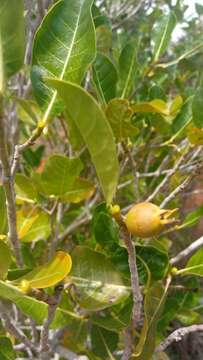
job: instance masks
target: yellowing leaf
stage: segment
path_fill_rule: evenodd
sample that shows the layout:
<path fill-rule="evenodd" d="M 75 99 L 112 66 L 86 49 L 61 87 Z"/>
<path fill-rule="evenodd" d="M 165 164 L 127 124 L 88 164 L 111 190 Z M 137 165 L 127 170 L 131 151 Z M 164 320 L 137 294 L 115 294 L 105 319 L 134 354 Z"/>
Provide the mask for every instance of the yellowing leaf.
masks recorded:
<path fill-rule="evenodd" d="M 183 100 L 181 96 L 179 95 L 175 97 L 170 106 L 169 112 L 170 110 L 170 115 L 174 115 L 179 111 L 183 104 Z"/>
<path fill-rule="evenodd" d="M 198 128 L 193 126 L 189 126 L 187 132 L 187 136 L 191 144 L 198 145 L 203 145 L 203 129 Z"/>
<path fill-rule="evenodd" d="M 20 241 L 26 242 L 37 241 L 41 239 L 46 239 L 50 234 L 50 226 L 49 215 L 43 211 L 36 208 L 32 208 L 28 207 L 28 208 L 21 209 L 21 210 L 17 212 L 17 227 Z"/>
<path fill-rule="evenodd" d="M 77 203 L 81 202 L 81 201 L 89 199 L 94 193 L 95 191 L 95 186 L 89 181 L 85 179 L 81 178 L 77 178 L 72 187 L 67 193 L 65 193 L 61 200 L 66 202 Z"/>
<path fill-rule="evenodd" d="M 22 284 L 29 283 L 29 288 L 45 288 L 53 286 L 64 279 L 70 271 L 72 266 L 72 260 L 69 254 L 64 252 L 60 251 L 56 253 L 54 258 L 46 264 L 39 267 L 33 270 L 25 275 L 14 281 L 11 284 L 19 287 L 20 289 Z"/>
<path fill-rule="evenodd" d="M 134 112 L 154 113 L 158 113 L 167 116 L 170 114 L 169 111 L 167 104 L 163 100 L 159 99 L 156 99 L 149 102 L 145 102 L 136 104 L 132 106 Z"/>

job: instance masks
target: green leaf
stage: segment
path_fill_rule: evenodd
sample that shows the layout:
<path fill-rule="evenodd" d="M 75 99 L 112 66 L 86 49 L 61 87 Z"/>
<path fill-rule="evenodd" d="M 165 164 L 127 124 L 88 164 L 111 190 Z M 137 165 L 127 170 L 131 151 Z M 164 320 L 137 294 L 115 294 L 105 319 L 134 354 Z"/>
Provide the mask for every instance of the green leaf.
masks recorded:
<path fill-rule="evenodd" d="M 7 244 L 0 240 L 0 279 L 4 278 L 7 273 L 8 270 L 11 262 L 11 253 L 10 249 Z"/>
<path fill-rule="evenodd" d="M 192 109 L 193 121 L 196 127 L 201 128 L 203 127 L 203 84 L 196 90 L 192 103 Z"/>
<path fill-rule="evenodd" d="M 3 360 L 15 360 L 15 354 L 11 340 L 9 338 L 4 336 L 0 336 L 0 359 Z"/>
<path fill-rule="evenodd" d="M 168 255 L 164 252 L 163 252 L 152 246 L 136 246 L 136 254 L 145 262 L 151 273 L 152 279 L 155 280 L 159 280 L 163 278 L 166 274 L 168 270 L 169 262 Z"/>
<path fill-rule="evenodd" d="M 183 269 L 178 270 L 177 274 L 186 275 L 192 275 L 203 276 L 203 249 L 200 249 L 191 257 L 187 263 L 185 268 Z"/>
<path fill-rule="evenodd" d="M 52 79 L 48 79 L 49 83 L 54 86 L 65 103 L 67 111 L 67 120 L 70 116 L 73 122 L 74 121 L 80 132 L 86 144 L 89 151 L 99 179 L 107 203 L 110 204 L 115 193 L 117 185 L 119 173 L 119 167 L 116 150 L 116 146 L 111 128 L 102 110 L 98 105 L 94 98 L 90 96 L 87 92 L 80 87 L 71 83 L 61 81 Z"/>
<path fill-rule="evenodd" d="M 95 325 L 93 325 L 91 329 L 91 337 L 92 351 L 93 351 L 95 355 L 99 356 L 103 359 L 113 359 L 113 357 L 111 353 L 116 350 L 119 338 L 117 333 L 103 329 Z"/>
<path fill-rule="evenodd" d="M 153 49 L 153 62 L 157 62 L 159 58 L 163 55 L 167 48 L 169 44 L 171 37 L 173 31 L 176 25 L 176 18 L 175 14 L 171 11 L 168 15 L 163 15 L 160 19 L 155 25 L 153 30 L 152 39 L 154 44 Z"/>
<path fill-rule="evenodd" d="M 37 193 L 36 189 L 33 184 L 31 179 L 24 175 L 19 173 L 20 174 L 16 174 L 15 179 L 15 186 L 16 196 L 17 200 L 24 201 L 29 203 L 33 203 L 36 202 L 37 198 Z"/>
<path fill-rule="evenodd" d="M 16 99 L 17 105 L 17 113 L 20 120 L 26 124 L 33 126 L 36 126 L 37 122 L 41 120 L 42 116 L 41 110 L 40 109 L 38 105 L 35 101 L 23 99 L 22 98 L 18 98 Z"/>
<path fill-rule="evenodd" d="M 34 208 L 27 207 L 25 208 L 20 209 L 22 210 L 17 211 L 17 226 L 19 235 L 19 239 L 24 242 L 28 242 L 37 241 L 42 239 L 46 239 L 49 237 L 51 229 L 50 228 L 50 218 L 48 214 L 43 211 L 38 209 L 34 207 Z"/>
<path fill-rule="evenodd" d="M 46 317 L 47 319 L 48 311 L 48 304 L 47 304 L 32 297 L 26 295 L 21 291 L 19 289 L 8 283 L 0 280 L 0 298 L 11 301 L 11 302 L 15 303 L 18 308 L 22 313 L 36 321 L 37 324 L 41 325 Z M 50 328 L 57 328 L 62 327 L 68 324 L 73 320 L 77 321 L 81 321 L 81 317 L 78 315 L 70 311 L 61 309 L 62 308 L 57 308 L 54 320 Z M 77 327 L 77 322 L 76 325 Z"/>
<path fill-rule="evenodd" d="M 180 229 L 187 227 L 189 227 L 195 225 L 200 219 L 203 215 L 203 205 L 202 205 L 196 209 L 188 214 L 185 218 L 182 224 L 179 226 L 177 227 Z"/>
<path fill-rule="evenodd" d="M 97 51 L 104 54 L 108 54 L 109 53 L 112 46 L 112 32 L 109 24 L 102 24 L 96 28 L 96 41 Z"/>
<path fill-rule="evenodd" d="M 62 251 L 58 251 L 53 259 L 46 264 L 39 267 L 35 269 L 23 276 L 12 282 L 11 283 L 12 285 L 17 286 L 24 291 L 24 285 L 26 289 L 34 288 L 39 288 L 41 289 L 50 287 L 57 284 L 61 281 L 67 276 L 71 269 L 72 265 L 72 261 L 70 255 Z"/>
<path fill-rule="evenodd" d="M 101 253 L 94 251 L 89 248 L 81 246 L 77 246 L 72 253 L 73 267 L 70 276 L 73 283 L 76 285 L 80 295 L 78 299 L 81 307 L 94 311 L 106 308 L 111 306 L 114 304 L 121 302 L 129 296 L 129 290 L 123 283 L 120 273 L 116 271 L 110 261 Z"/>
<path fill-rule="evenodd" d="M 6 203 L 6 199 L 3 187 L 1 185 L 0 187 L 0 234 L 4 234 L 6 230 L 7 224 L 7 218 Z"/>
<path fill-rule="evenodd" d="M 23 64 L 24 59 L 25 41 L 24 17 L 24 9 L 23 0 L 1 0 L 0 7 L 0 16 L 1 20 L 0 27 L 0 93 L 4 88 L 5 82 L 9 77 L 13 75 L 20 69 Z M 15 18 L 15 24 L 13 23 Z"/>
<path fill-rule="evenodd" d="M 33 52 L 32 75 L 32 81 L 34 94 L 40 106 L 45 110 L 44 119 L 45 123 L 52 113 L 56 113 L 61 111 L 61 104 L 57 99 L 57 92 L 48 87 L 44 82 L 44 77 L 48 76 L 71 81 L 77 83 L 81 82 L 88 67 L 95 57 L 95 33 L 91 11 L 93 0 L 63 0 L 57 2 L 48 12 L 38 30 L 35 37 Z"/>
<path fill-rule="evenodd" d="M 93 222 L 94 228 L 94 233 L 95 239 L 99 245 L 103 248 L 105 248 L 107 252 L 109 251 L 113 251 L 118 246 L 119 240 L 119 231 L 118 226 L 112 218 L 113 217 L 108 214 L 108 212 L 101 211 L 98 215 L 97 213 Z"/>
<path fill-rule="evenodd" d="M 115 97 L 116 93 L 116 85 L 118 76 L 117 75 L 117 71 L 114 65 L 108 57 L 102 54 L 98 53 L 95 61 L 93 65 L 93 81 L 99 97 L 104 104 L 108 102 L 111 99 Z"/>
<path fill-rule="evenodd" d="M 133 86 L 135 75 L 137 65 L 137 61 L 136 57 L 137 49 L 136 41 L 135 40 L 133 44 L 132 42 L 126 44 L 121 53 L 119 60 L 119 84 L 120 94 L 121 98 L 125 98 L 129 96 Z"/>
<path fill-rule="evenodd" d="M 178 133 L 188 125 L 192 119 L 192 111 L 191 107 L 192 103 L 192 97 L 189 97 L 185 102 L 182 107 L 181 111 L 178 114 L 174 120 L 172 125 L 172 129 L 173 133 Z"/>
<path fill-rule="evenodd" d="M 61 201 L 64 202 L 78 203 L 84 200 L 86 200 L 88 199 L 94 194 L 95 190 L 95 186 L 89 181 L 85 179 L 81 178 L 77 178 L 74 182 L 70 190 L 64 194 L 61 198 Z"/>
<path fill-rule="evenodd" d="M 106 110 L 106 115 L 113 130 L 115 136 L 118 141 L 121 141 L 129 137 L 137 135 L 139 130 L 131 123 L 131 119 L 133 114 L 132 106 L 131 108 L 129 101 L 126 99 L 124 99 L 117 98 L 112 100 L 108 103 Z"/>
<path fill-rule="evenodd" d="M 49 157 L 45 164 L 45 166 L 41 174 L 39 179 L 41 188 L 43 189 L 43 193 L 47 195 L 52 195 L 56 196 L 61 197 L 67 193 L 68 191 L 72 189 L 73 184 L 77 177 L 80 173 L 83 167 L 81 160 L 78 158 L 69 159 L 69 158 L 63 155 L 53 155 Z"/>

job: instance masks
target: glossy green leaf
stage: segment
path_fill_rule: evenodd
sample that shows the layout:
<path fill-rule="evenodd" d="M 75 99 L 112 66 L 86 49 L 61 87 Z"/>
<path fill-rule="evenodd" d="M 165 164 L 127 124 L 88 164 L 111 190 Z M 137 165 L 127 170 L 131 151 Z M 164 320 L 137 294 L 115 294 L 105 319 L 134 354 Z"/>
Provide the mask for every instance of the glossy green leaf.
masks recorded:
<path fill-rule="evenodd" d="M 108 104 L 106 110 L 106 115 L 113 130 L 115 136 L 118 141 L 121 141 L 129 137 L 137 135 L 139 130 L 131 123 L 131 119 L 133 114 L 132 106 L 131 108 L 129 101 L 125 99 L 115 98 L 117 99 L 112 99 Z"/>
<path fill-rule="evenodd" d="M 173 31 L 176 25 L 176 18 L 175 14 L 171 11 L 168 15 L 163 15 L 160 19 L 155 25 L 153 31 L 152 38 L 154 46 L 153 47 L 153 62 L 157 62 L 158 59 L 163 55 L 167 48 L 169 44 L 171 37 Z"/>
<path fill-rule="evenodd" d="M 114 304 L 121 302 L 129 296 L 129 289 L 124 284 L 119 272 L 117 272 L 111 263 L 103 254 L 82 246 L 77 246 L 72 254 L 73 266 L 70 276 L 71 280 L 76 286 L 80 294 L 78 300 L 81 306 L 81 307 L 94 311 L 112 306 Z"/>
<path fill-rule="evenodd" d="M 119 241 L 119 230 L 118 226 L 115 222 L 110 215 L 107 210 L 99 211 L 96 209 L 93 220 L 93 227 L 95 239 L 98 244 L 108 252 L 106 253 L 113 251 L 117 248 Z M 99 208 L 100 204 L 99 206 L 96 208 Z"/>
<path fill-rule="evenodd" d="M 108 102 L 110 100 L 115 97 L 116 93 L 116 85 L 118 76 L 117 75 L 117 71 L 114 64 L 113 63 L 107 56 L 98 53 L 94 63 L 93 66 L 93 80 L 98 96 L 100 99 L 104 104 Z"/>
<path fill-rule="evenodd" d="M 50 156 L 46 162 L 43 170 L 39 178 L 40 186 L 42 189 L 44 194 L 48 195 L 52 195 L 56 196 L 61 197 L 66 194 L 70 190 L 71 190 L 74 182 L 80 173 L 83 167 L 81 160 L 78 158 L 69 159 L 69 158 L 63 155 L 54 155 Z"/>
<path fill-rule="evenodd" d="M 11 252 L 9 246 L 1 240 L 0 241 L 0 279 L 4 278 L 7 273 L 8 270 L 11 262 Z"/>
<path fill-rule="evenodd" d="M 2 186 L 0 186 L 0 234 L 4 234 L 6 230 L 7 222 L 7 218 L 6 203 L 6 199 L 4 191 Z"/>
<path fill-rule="evenodd" d="M 99 356 L 103 359 L 113 359 L 113 356 L 111 355 L 117 348 L 119 338 L 117 333 L 103 329 L 95 325 L 93 325 L 91 329 L 91 337 L 92 351 L 93 351 L 95 355 Z"/>
<path fill-rule="evenodd" d="M 193 121 L 196 127 L 202 128 L 203 126 L 203 84 L 196 90 L 192 103 L 192 109 Z"/>
<path fill-rule="evenodd" d="M 178 114 L 174 120 L 172 125 L 172 129 L 173 133 L 177 133 L 183 129 L 191 122 L 192 118 L 192 111 L 191 107 L 192 103 L 192 97 L 189 97 L 183 105 L 181 110 Z"/>
<path fill-rule="evenodd" d="M 5 336 L 0 336 L 0 359 L 3 360 L 14 360 L 16 359 L 15 354 L 11 340 L 7 337 Z"/>
<path fill-rule="evenodd" d="M 177 274 L 186 275 L 192 275 L 203 276 L 203 249 L 200 249 L 190 258 L 186 265 L 184 269 L 182 269 L 178 270 Z"/>
<path fill-rule="evenodd" d="M 27 207 L 17 211 L 17 225 L 19 237 L 20 240 L 24 242 L 28 242 L 37 241 L 42 239 L 46 239 L 49 237 L 51 229 L 50 228 L 50 218 L 48 214 L 43 211 L 39 209 Z"/>
<path fill-rule="evenodd" d="M 15 179 L 15 188 L 17 201 L 18 200 L 27 202 L 32 203 L 36 202 L 37 198 L 37 193 L 36 189 L 33 184 L 31 179 L 24 175 L 19 173 L 20 174 L 16 174 Z"/>
<path fill-rule="evenodd" d="M 18 287 L 23 290 L 24 283 L 28 288 L 47 288 L 51 286 L 55 285 L 61 281 L 67 276 L 71 269 L 72 265 L 72 261 L 70 255 L 62 251 L 58 251 L 53 259 L 46 264 L 39 267 L 35 269 L 23 276 L 12 282 L 12 285 L 18 286 Z"/>
<path fill-rule="evenodd" d="M 24 58 L 25 42 L 24 15 L 24 4 L 23 0 L 1 0 L 0 5 L 0 20 L 1 18 L 0 26 L 0 92 L 2 91 L 5 85 L 6 79 L 13 75 L 20 69 L 23 64 Z M 13 23 L 15 18 L 15 24 Z"/>
<path fill-rule="evenodd" d="M 86 144 L 89 151 L 98 176 L 106 200 L 108 204 L 111 203 L 116 190 L 119 172 L 119 167 L 116 150 L 116 146 L 111 128 L 102 110 L 97 103 L 94 98 L 90 96 L 87 92 L 80 87 L 71 83 L 50 79 L 49 78 L 49 83 L 54 86 L 65 103 L 67 112 L 67 122 L 69 117 L 74 121 L 82 136 Z"/>
<path fill-rule="evenodd" d="M 61 111 L 61 104 L 57 99 L 57 92 L 46 85 L 43 78 L 48 76 L 71 81 L 77 83 L 81 82 L 88 67 L 95 57 L 95 33 L 91 11 L 93 0 L 63 0 L 57 2 L 48 12 L 38 30 L 35 37 L 33 52 L 32 75 L 32 81 L 34 94 L 39 104 L 45 110 L 44 121 L 47 121 L 51 113 Z"/>
<path fill-rule="evenodd" d="M 135 75 L 137 65 L 137 61 L 136 57 L 137 47 L 136 42 L 135 40 L 133 44 L 132 42 L 126 44 L 121 53 L 119 60 L 119 84 L 120 94 L 121 98 L 126 98 L 129 96 L 133 86 Z"/>
<path fill-rule="evenodd" d="M 48 305 L 42 301 L 38 300 L 33 297 L 26 295 L 16 287 L 6 282 L 0 281 L 0 298 L 5 300 L 9 300 L 14 303 L 15 303 L 18 308 L 22 313 L 36 321 L 37 324 L 42 324 L 45 318 L 47 318 L 48 310 Z M 62 327 L 68 324 L 73 320 L 77 321 L 81 321 L 81 317 L 78 315 L 70 311 L 57 308 L 54 320 L 50 328 L 55 328 Z M 77 322 L 76 325 L 77 327 Z"/>

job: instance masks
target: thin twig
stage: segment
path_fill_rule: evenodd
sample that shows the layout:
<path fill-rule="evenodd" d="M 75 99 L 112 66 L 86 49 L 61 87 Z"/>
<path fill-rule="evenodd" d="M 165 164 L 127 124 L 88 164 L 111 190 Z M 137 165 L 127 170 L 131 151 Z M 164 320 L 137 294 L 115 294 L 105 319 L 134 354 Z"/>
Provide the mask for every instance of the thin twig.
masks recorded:
<path fill-rule="evenodd" d="M 170 262 L 172 265 L 176 265 L 181 261 L 188 259 L 192 254 L 203 246 L 203 236 L 202 236 L 191 244 L 186 248 L 183 250 L 177 255 L 170 260 Z"/>
<path fill-rule="evenodd" d="M 200 324 L 196 325 L 194 325 L 186 327 L 180 328 L 176 330 L 172 333 L 156 348 L 155 352 L 162 352 L 169 346 L 174 342 L 177 342 L 182 340 L 184 336 L 185 336 L 191 333 L 199 331 L 203 331 L 203 326 L 202 324 L 198 325 Z"/>
<path fill-rule="evenodd" d="M 5 125 L 3 115 L 3 101 L 1 98 L 0 103 L 0 158 L 2 166 L 3 173 L 2 174 L 2 182 L 6 197 L 6 202 L 8 222 L 8 227 L 9 231 L 8 235 L 12 246 L 17 265 L 21 267 L 23 263 L 20 248 L 20 243 L 18 238 L 17 227 L 16 213 L 15 196 L 13 176 L 12 176 L 10 164 L 6 138 L 5 133 Z"/>
<path fill-rule="evenodd" d="M 195 175 L 197 175 L 197 174 L 202 166 L 202 164 L 201 162 L 197 164 L 195 169 L 194 169 L 192 174 L 190 175 L 175 189 L 173 191 L 169 196 L 164 199 L 164 200 L 160 205 L 161 208 L 165 207 L 165 206 L 179 194 L 185 190 L 191 182 Z"/>
<path fill-rule="evenodd" d="M 10 317 L 10 315 L 8 315 L 8 311 L 7 310 L 4 306 L 2 302 L 0 302 L 0 314 L 4 324 L 7 331 L 22 343 L 26 346 L 24 347 L 31 349 L 35 354 L 37 351 L 34 344 L 32 343 L 20 329 L 15 326 Z"/>

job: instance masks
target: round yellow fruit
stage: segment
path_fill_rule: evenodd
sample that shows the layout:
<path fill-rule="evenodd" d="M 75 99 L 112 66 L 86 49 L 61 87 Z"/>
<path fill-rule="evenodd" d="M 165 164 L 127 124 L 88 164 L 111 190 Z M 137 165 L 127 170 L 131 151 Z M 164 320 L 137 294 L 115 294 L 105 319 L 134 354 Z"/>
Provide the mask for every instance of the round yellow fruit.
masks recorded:
<path fill-rule="evenodd" d="M 148 238 L 159 234 L 162 230 L 165 224 L 168 224 L 174 222 L 174 220 L 169 220 L 168 217 L 178 209 L 170 210 L 161 209 L 153 203 L 144 202 L 134 205 L 127 214 L 125 219 L 125 223 L 129 232 L 132 234 L 142 238 Z"/>

